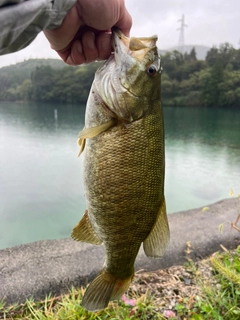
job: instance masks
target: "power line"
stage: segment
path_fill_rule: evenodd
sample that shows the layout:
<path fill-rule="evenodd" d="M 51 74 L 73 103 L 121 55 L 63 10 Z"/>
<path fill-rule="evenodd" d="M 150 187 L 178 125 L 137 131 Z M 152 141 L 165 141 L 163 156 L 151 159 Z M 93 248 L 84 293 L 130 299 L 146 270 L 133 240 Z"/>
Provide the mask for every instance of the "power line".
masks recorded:
<path fill-rule="evenodd" d="M 182 18 L 177 21 L 181 23 L 180 29 L 179 27 L 177 30 L 180 30 L 179 41 L 178 45 L 179 49 L 179 50 L 183 55 L 184 51 L 184 28 L 187 27 L 187 26 L 184 21 L 184 14 L 182 14 Z"/>

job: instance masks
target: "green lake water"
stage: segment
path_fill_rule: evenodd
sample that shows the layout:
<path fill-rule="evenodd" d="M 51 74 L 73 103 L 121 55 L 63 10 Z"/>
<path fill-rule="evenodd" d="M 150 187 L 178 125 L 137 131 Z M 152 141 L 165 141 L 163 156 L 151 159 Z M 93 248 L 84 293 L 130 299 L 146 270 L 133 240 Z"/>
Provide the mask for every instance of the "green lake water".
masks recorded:
<path fill-rule="evenodd" d="M 84 106 L 6 103 L 0 102 L 0 249 L 39 240 L 69 237 L 72 229 L 80 219 L 85 209 L 81 159 L 76 158 L 78 148 L 76 143 L 78 133 L 84 126 Z M 185 108 L 169 107 L 164 109 L 166 148 L 166 171 L 165 190 L 168 213 L 185 210 L 198 207 L 202 207 L 228 197 L 230 188 L 240 194 L 240 109 L 198 108 Z"/>

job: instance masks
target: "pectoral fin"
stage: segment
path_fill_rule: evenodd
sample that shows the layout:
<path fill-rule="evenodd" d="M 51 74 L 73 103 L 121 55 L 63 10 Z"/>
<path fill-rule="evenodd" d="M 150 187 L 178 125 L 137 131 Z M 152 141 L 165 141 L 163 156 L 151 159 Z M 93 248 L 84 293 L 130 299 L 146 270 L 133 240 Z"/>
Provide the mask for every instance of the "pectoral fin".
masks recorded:
<path fill-rule="evenodd" d="M 84 150 L 86 142 L 86 139 L 83 139 L 82 138 L 78 139 L 78 143 L 77 141 L 79 147 L 80 147 L 77 157 L 80 157 L 81 154 Z"/>
<path fill-rule="evenodd" d="M 89 220 L 88 214 L 88 210 L 86 210 L 84 215 L 83 217 L 77 225 L 72 231 L 71 236 L 74 240 L 85 242 L 97 245 L 100 245 L 102 242 L 98 237 L 92 227 Z"/>
<path fill-rule="evenodd" d="M 162 257 L 169 242 L 170 235 L 167 217 L 166 210 L 166 206 L 165 199 L 164 199 L 160 208 L 158 214 L 156 221 L 150 233 L 143 243 L 143 247 L 146 255 L 149 257 L 157 258 L 161 258 Z"/>
<path fill-rule="evenodd" d="M 77 143 L 80 148 L 79 152 L 77 156 L 78 157 L 80 156 L 83 151 L 85 147 L 85 142 L 87 138 L 92 138 L 98 135 L 112 127 L 115 123 L 114 119 L 109 121 L 99 126 L 94 127 L 90 128 L 84 128 L 79 134 Z"/>

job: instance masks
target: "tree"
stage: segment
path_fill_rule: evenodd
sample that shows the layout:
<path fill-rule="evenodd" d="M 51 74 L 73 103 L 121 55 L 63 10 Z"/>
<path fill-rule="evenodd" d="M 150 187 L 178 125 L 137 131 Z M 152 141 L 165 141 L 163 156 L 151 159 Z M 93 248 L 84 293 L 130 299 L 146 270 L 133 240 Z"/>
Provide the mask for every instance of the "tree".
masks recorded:
<path fill-rule="evenodd" d="M 189 54 L 186 52 L 185 52 L 184 56 L 184 60 L 190 62 L 195 61 L 197 60 L 195 47 L 193 47 Z"/>
<path fill-rule="evenodd" d="M 30 99 L 31 95 L 32 87 L 32 83 L 30 79 L 26 79 L 21 85 L 20 87 L 19 85 L 19 94 L 20 100 L 27 101 Z"/>
<path fill-rule="evenodd" d="M 218 59 L 218 49 L 216 47 L 212 47 L 207 53 L 206 58 L 207 65 L 211 67 L 215 64 Z"/>
<path fill-rule="evenodd" d="M 210 71 L 209 77 L 207 78 L 204 86 L 202 92 L 202 102 L 204 106 L 219 106 L 219 98 L 221 93 L 221 89 L 220 87 L 223 80 L 223 68 L 222 61 L 221 59 L 217 59 L 214 64 Z"/>
<path fill-rule="evenodd" d="M 49 102 L 54 101 L 51 99 L 51 95 L 48 94 L 50 93 L 52 89 L 55 84 L 54 74 L 54 70 L 49 66 L 39 66 L 41 67 L 37 67 L 35 71 L 31 74 L 32 88 L 31 99 L 34 101 L 42 101 Z"/>

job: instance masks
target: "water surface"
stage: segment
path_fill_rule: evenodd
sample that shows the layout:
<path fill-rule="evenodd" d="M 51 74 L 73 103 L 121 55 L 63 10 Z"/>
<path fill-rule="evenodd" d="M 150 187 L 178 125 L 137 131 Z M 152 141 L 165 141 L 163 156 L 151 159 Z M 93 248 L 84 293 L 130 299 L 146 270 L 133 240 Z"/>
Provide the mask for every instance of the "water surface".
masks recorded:
<path fill-rule="evenodd" d="M 78 148 L 76 142 L 78 133 L 84 126 L 84 106 L 6 103 L 0 102 L 0 248 L 10 247 L 19 244 L 45 239 L 52 239 L 68 237 L 73 227 L 80 219 L 85 209 L 85 203 L 81 170 L 81 159 L 76 158 Z M 240 110 L 228 109 L 186 108 L 164 108 L 166 139 L 166 196 L 168 213 L 204 206 L 227 197 L 230 189 L 240 193 Z"/>

